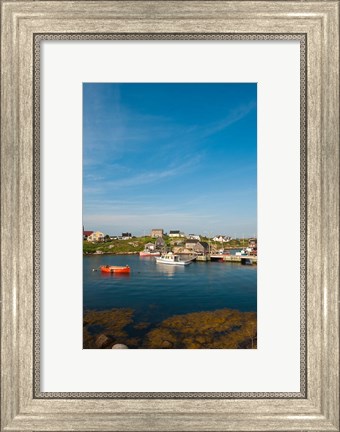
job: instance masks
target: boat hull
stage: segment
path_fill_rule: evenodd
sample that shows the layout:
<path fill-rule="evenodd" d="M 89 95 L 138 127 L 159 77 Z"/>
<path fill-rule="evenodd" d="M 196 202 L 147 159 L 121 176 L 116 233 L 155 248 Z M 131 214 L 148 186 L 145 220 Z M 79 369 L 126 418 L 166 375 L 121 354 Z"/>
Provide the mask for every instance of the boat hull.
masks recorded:
<path fill-rule="evenodd" d="M 192 260 L 182 261 L 172 261 L 160 258 L 156 258 L 156 262 L 158 263 L 175 266 L 184 266 L 188 265 L 192 263 Z"/>
<path fill-rule="evenodd" d="M 101 266 L 100 268 L 101 272 L 106 273 L 115 273 L 120 274 L 125 273 L 123 274 L 130 273 L 130 267 L 128 266 Z"/>

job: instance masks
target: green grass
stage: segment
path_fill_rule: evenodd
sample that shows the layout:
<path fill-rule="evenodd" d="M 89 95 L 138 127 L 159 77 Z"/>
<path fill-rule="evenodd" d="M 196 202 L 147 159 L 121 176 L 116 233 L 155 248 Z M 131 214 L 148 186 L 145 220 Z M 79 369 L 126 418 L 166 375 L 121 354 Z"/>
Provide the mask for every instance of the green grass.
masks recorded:
<path fill-rule="evenodd" d="M 129 253 L 136 253 L 143 250 L 146 244 L 150 242 L 154 243 L 156 241 L 150 237 L 140 237 L 127 240 L 114 240 L 107 242 L 92 243 L 87 241 L 83 241 L 83 254 L 90 254 L 94 253 L 98 250 L 107 253 L 114 253 L 118 254 Z"/>
<path fill-rule="evenodd" d="M 83 242 L 83 254 L 93 254 L 98 250 L 107 253 L 123 254 L 126 253 L 137 253 L 145 248 L 145 244 L 150 242 L 154 243 L 156 240 L 148 236 L 143 237 L 139 237 L 133 238 L 129 240 L 114 240 L 107 242 L 93 243 L 86 241 Z M 223 243 L 210 241 L 211 248 L 218 250 L 224 248 L 224 249 L 237 248 L 242 248 L 248 246 L 248 239 L 234 239 L 227 243 Z M 167 246 L 170 246 L 171 241 L 177 239 L 172 239 L 166 236 L 164 238 Z M 209 243 L 209 239 L 203 237 L 201 241 L 205 241 Z M 186 239 L 180 239 L 185 243 Z"/>

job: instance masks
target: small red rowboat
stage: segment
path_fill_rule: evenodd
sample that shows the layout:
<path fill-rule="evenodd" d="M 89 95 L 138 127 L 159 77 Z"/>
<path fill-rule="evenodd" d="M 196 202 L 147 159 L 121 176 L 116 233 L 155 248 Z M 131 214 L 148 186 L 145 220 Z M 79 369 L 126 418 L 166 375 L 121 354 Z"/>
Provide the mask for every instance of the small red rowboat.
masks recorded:
<path fill-rule="evenodd" d="M 130 268 L 128 265 L 124 266 L 111 266 L 107 265 L 105 266 L 100 266 L 100 270 L 105 273 L 130 273 Z"/>

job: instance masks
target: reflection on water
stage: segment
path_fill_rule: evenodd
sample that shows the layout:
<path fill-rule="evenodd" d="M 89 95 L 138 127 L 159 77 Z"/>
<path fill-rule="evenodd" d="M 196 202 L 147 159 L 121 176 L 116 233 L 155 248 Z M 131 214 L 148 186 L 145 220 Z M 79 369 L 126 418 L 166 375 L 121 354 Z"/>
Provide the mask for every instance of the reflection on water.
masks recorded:
<path fill-rule="evenodd" d="M 128 278 L 130 275 L 130 273 L 112 273 L 100 272 L 101 276 L 103 279 L 108 278 L 106 279 L 115 278 Z"/>
<path fill-rule="evenodd" d="M 180 266 L 170 265 L 162 263 L 157 263 L 157 267 L 158 265 L 159 267 L 158 271 L 168 277 L 173 277 L 176 272 L 178 272 L 177 273 L 185 270 L 184 267 L 185 266 Z"/>

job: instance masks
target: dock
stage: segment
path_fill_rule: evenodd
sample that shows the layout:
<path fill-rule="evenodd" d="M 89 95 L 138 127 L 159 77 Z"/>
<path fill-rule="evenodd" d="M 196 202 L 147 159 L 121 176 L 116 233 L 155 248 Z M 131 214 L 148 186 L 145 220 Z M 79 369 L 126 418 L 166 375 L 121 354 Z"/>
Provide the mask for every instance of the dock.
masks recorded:
<path fill-rule="evenodd" d="M 210 260 L 219 260 L 227 262 L 236 262 L 245 264 L 249 262 L 251 264 L 257 264 L 257 256 L 247 255 L 222 255 L 216 254 L 218 255 L 210 255 Z"/>
<path fill-rule="evenodd" d="M 199 255 L 196 257 L 196 261 L 215 261 L 232 262 L 244 264 L 257 264 L 257 256 L 247 255 L 228 255 L 212 254 L 210 254 L 205 255 Z"/>
<path fill-rule="evenodd" d="M 194 260 L 197 261 L 201 261 L 205 262 L 206 261 L 210 261 L 210 256 L 208 255 L 197 255 L 196 259 Z"/>

